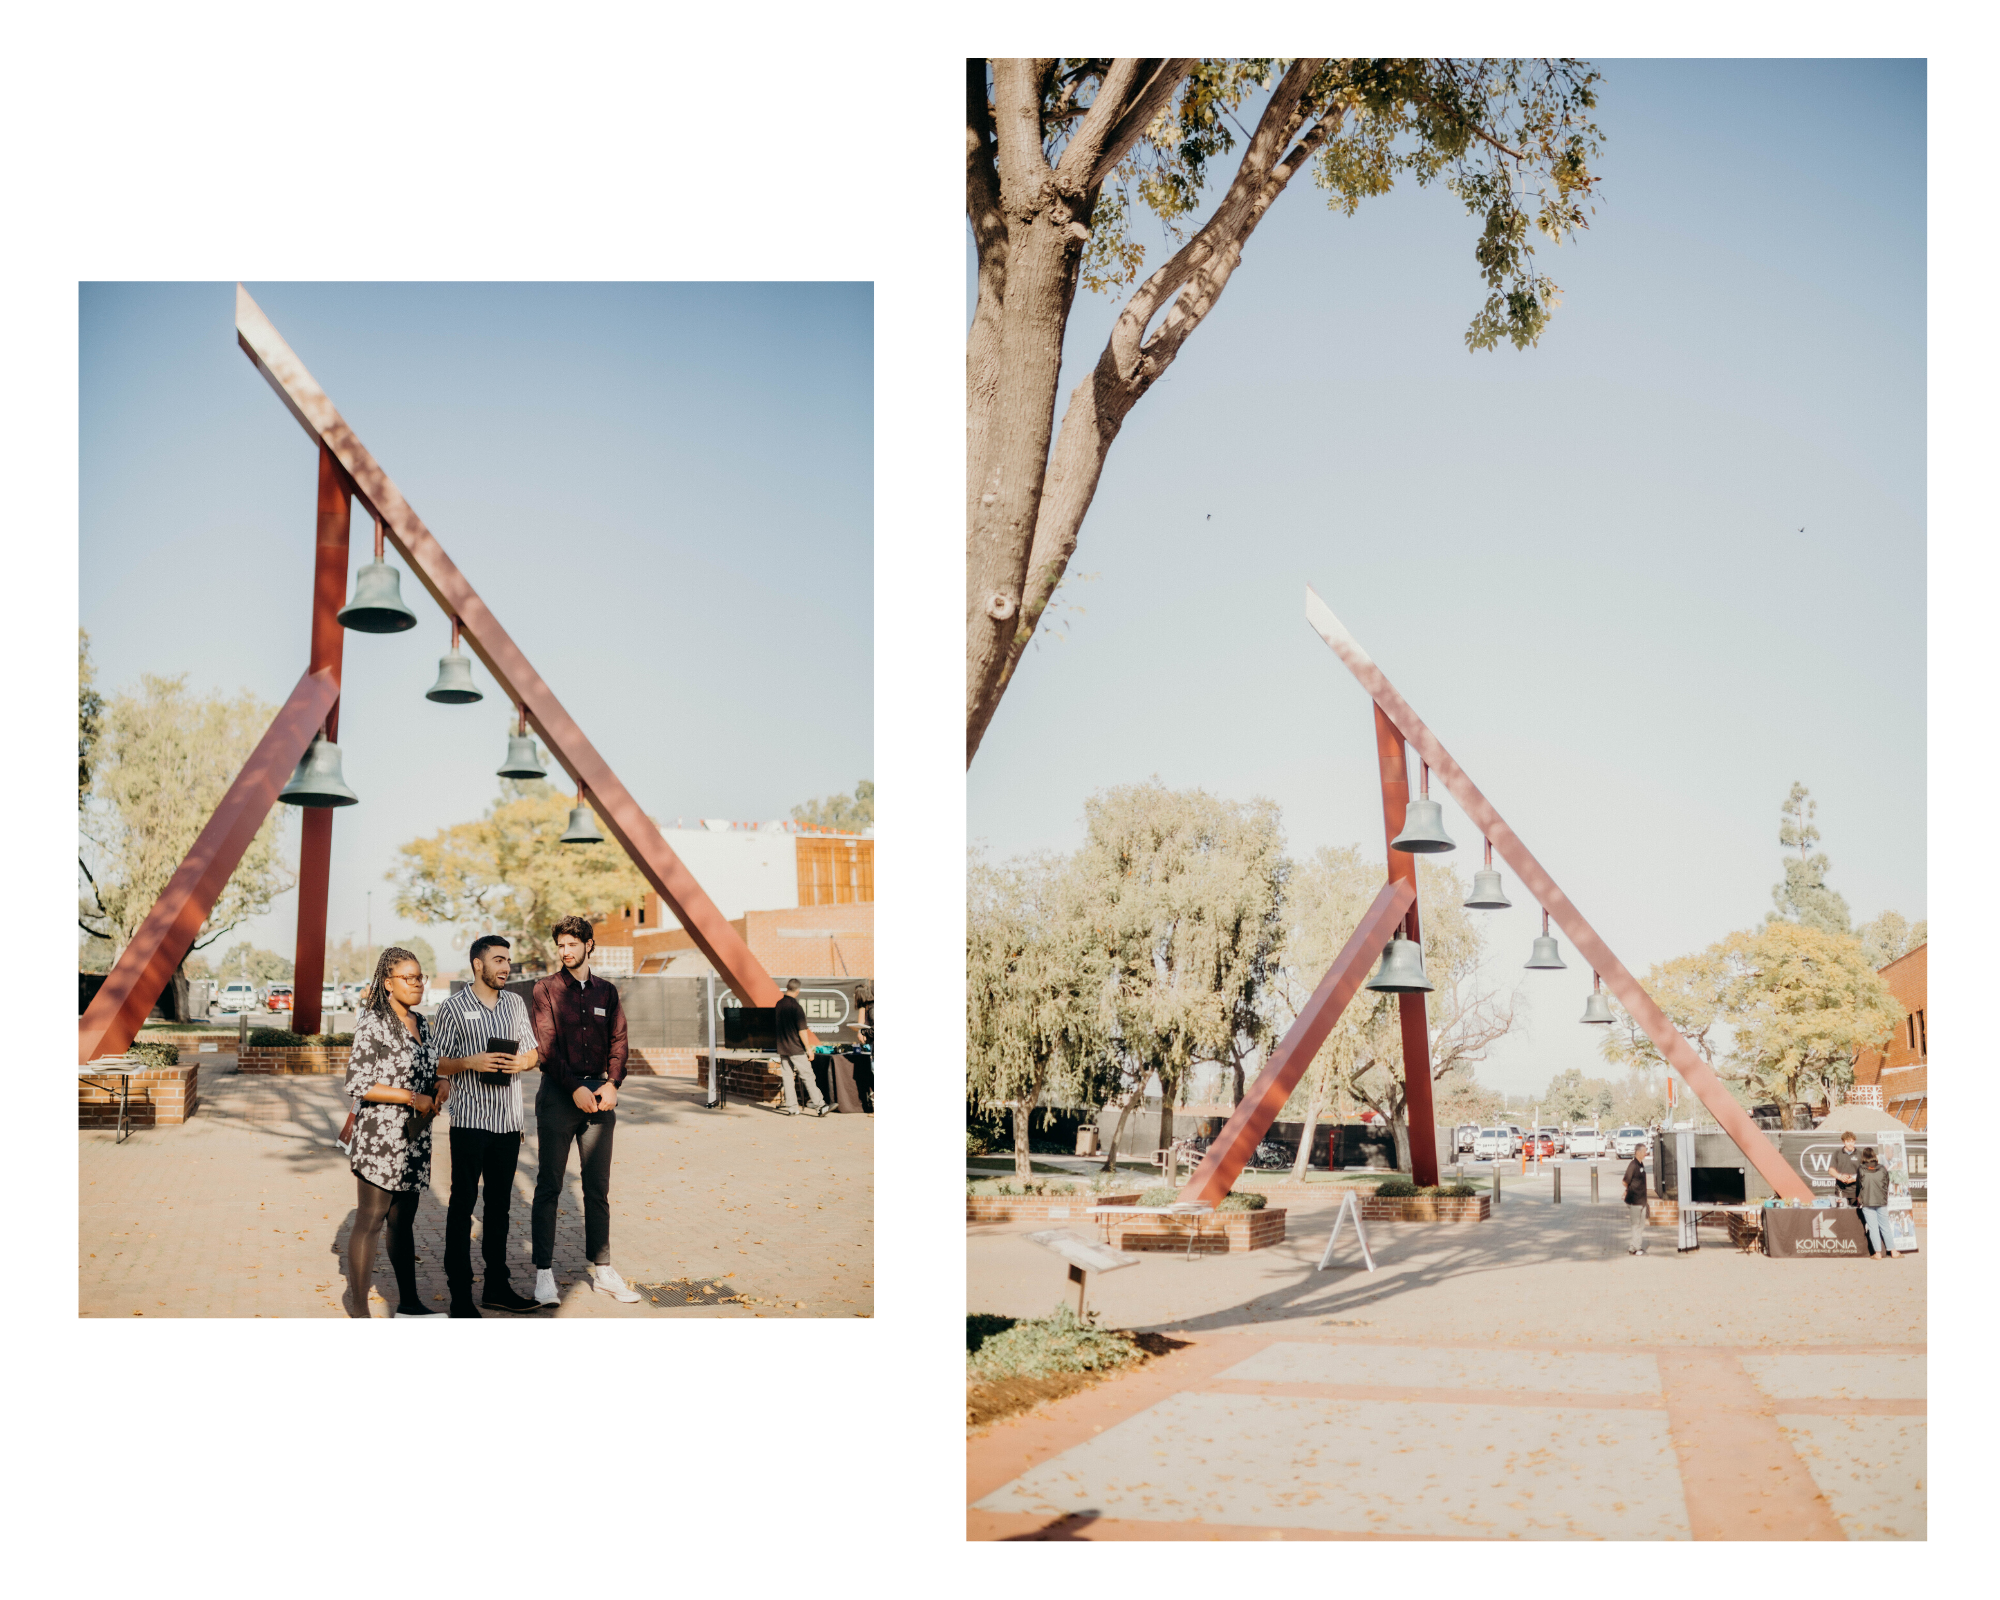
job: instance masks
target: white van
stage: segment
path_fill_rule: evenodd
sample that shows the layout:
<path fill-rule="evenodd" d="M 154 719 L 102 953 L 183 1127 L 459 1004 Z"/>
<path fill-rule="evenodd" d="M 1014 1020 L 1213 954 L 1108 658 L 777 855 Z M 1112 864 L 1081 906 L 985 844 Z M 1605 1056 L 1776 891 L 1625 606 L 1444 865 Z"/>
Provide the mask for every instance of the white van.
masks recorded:
<path fill-rule="evenodd" d="M 1512 1130 L 1505 1127 L 1487 1127 L 1479 1130 L 1473 1143 L 1473 1155 L 1475 1160 L 1509 1160 L 1515 1152 L 1517 1141 Z"/>
<path fill-rule="evenodd" d="M 1642 1145 L 1647 1144 L 1649 1136 L 1645 1128 L 1637 1126 L 1626 1126 L 1616 1130 L 1612 1137 L 1612 1153 L 1618 1158 L 1629 1158 Z"/>
<path fill-rule="evenodd" d="M 224 1013 L 252 1011 L 259 1008 L 259 999 L 255 985 L 241 980 L 231 982 L 223 986 L 217 1005 L 218 1010 Z"/>
<path fill-rule="evenodd" d="M 1607 1135 L 1600 1130 L 1590 1129 L 1579 1129 L 1568 1135 L 1568 1154 L 1573 1159 L 1592 1160 L 1606 1158 L 1612 1153 Z"/>

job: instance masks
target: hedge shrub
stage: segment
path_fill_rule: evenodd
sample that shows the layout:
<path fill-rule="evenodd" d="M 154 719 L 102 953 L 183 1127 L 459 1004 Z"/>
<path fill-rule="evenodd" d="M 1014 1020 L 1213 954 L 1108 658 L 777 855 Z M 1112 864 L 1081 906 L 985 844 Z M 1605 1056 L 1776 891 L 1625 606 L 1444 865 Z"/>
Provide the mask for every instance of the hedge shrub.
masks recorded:
<path fill-rule="evenodd" d="M 1440 1198 L 1469 1198 L 1477 1195 L 1479 1191 L 1473 1184 L 1462 1182 L 1444 1185 L 1418 1186 L 1406 1178 L 1396 1178 L 1383 1181 L 1375 1191 L 1378 1198 L 1408 1198 L 1417 1197 Z"/>
<path fill-rule="evenodd" d="M 303 1035 L 285 1029 L 259 1028 L 248 1031 L 248 1043 L 252 1048 L 321 1047 L 343 1047 L 352 1045 L 353 1033 L 327 1033 Z"/>
<path fill-rule="evenodd" d="M 139 1042 L 128 1047 L 128 1054 L 152 1067 L 174 1067 L 178 1065 L 179 1048 L 171 1042 Z"/>

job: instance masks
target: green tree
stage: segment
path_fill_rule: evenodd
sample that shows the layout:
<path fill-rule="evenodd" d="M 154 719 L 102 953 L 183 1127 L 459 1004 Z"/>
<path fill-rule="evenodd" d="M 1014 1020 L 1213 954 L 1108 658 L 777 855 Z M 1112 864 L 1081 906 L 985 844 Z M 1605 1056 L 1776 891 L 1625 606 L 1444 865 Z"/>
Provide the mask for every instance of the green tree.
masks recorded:
<path fill-rule="evenodd" d="M 78 799 L 80 812 L 88 801 L 97 744 L 101 736 L 104 700 L 95 687 L 95 669 L 90 659 L 88 633 L 79 627 Z"/>
<path fill-rule="evenodd" d="M 792 817 L 796 821 L 857 833 L 873 827 L 873 809 L 874 787 L 872 780 L 862 779 L 852 796 L 837 794 L 810 801 L 793 808 Z"/>
<path fill-rule="evenodd" d="M 1096 793 L 1085 803 L 1086 841 L 1078 857 L 1091 922 L 1105 941 L 1114 966 L 1113 1005 L 1118 1038 L 1140 1084 L 1157 1076 L 1162 1096 L 1160 1148 L 1171 1142 L 1172 1118 L 1194 1063 L 1229 1063 L 1248 1007 L 1257 1008 L 1259 986 L 1274 966 L 1279 912 L 1287 871 L 1277 807 L 1268 800 L 1234 803 L 1198 790 L 1170 791 L 1157 779 Z"/>
<path fill-rule="evenodd" d="M 1543 1092 L 1540 1103 L 1545 1120 L 1564 1126 L 1595 1121 L 1610 1114 L 1616 1098 L 1616 1090 L 1608 1081 L 1600 1078 L 1586 1078 L 1577 1067 L 1569 1067 L 1555 1074 Z"/>
<path fill-rule="evenodd" d="M 1085 895 L 1075 863 L 1044 854 L 995 867 L 976 854 L 969 861 L 966 971 L 968 1099 L 981 1108 L 1011 1111 L 1017 1176 L 1031 1175 L 1029 1134 L 1032 1114 L 1048 1094 L 1072 1103 L 1097 1104 L 1117 1067 L 1111 1046 L 1108 984 L 1112 970 L 1109 949 L 1090 923 Z"/>
<path fill-rule="evenodd" d="M 1816 806 L 1804 784 L 1795 782 L 1781 808 L 1780 845 L 1797 851 L 1797 859 L 1788 858 L 1783 862 L 1784 879 L 1773 887 L 1774 910 L 1766 914 L 1767 922 L 1787 920 L 1834 934 L 1848 935 L 1852 923 L 1845 898 L 1824 884 L 1830 863 L 1825 853 L 1810 853 L 1821 837 L 1815 821 Z"/>
<path fill-rule="evenodd" d="M 1856 931 L 1867 958 L 1877 970 L 1927 943 L 1927 922 L 1921 919 L 1912 925 L 1899 913 L 1890 910 L 1883 913 Z"/>
<path fill-rule="evenodd" d="M 288 982 L 296 976 L 293 957 L 252 945 L 247 941 L 240 941 L 227 949 L 216 961 L 216 974 L 224 982 L 242 979 L 261 984 L 277 981 Z"/>
<path fill-rule="evenodd" d="M 1741 1079 L 1759 1091 L 1778 1097 L 1791 1123 L 1791 1107 L 1817 1090 L 1826 1093 L 1852 1082 L 1853 1062 L 1860 1051 L 1880 1048 L 1903 1015 L 1903 1008 L 1874 969 L 1858 939 L 1805 924 L 1779 920 L 1757 931 L 1734 934 L 1723 943 L 1734 975 L 1725 999 L 1733 1027 L 1732 1060 Z"/>
<path fill-rule="evenodd" d="M 1475 1066 L 1514 1025 L 1514 998 L 1480 982 L 1484 928 L 1462 905 L 1465 889 L 1454 868 L 1430 856 L 1418 861 L 1418 883 L 1426 976 L 1435 988 L 1425 997 L 1435 1118 L 1442 1124 L 1441 1099 L 1457 1100 L 1461 1084 L 1470 1098 Z M 1398 997 L 1362 989 L 1351 1001 L 1287 1103 L 1284 1115 L 1303 1124 L 1294 1174 L 1303 1177 L 1318 1119 L 1341 1093 L 1376 1112 L 1392 1129 L 1400 1171 L 1412 1170 Z M 1277 989 L 1281 1012 L 1288 1025 L 1297 1016 L 1388 877 L 1379 855 L 1351 847 L 1323 847 L 1295 872 L 1289 892 L 1287 969 Z"/>
<path fill-rule="evenodd" d="M 1711 1067 L 1715 1067 L 1720 1034 L 1727 1032 L 1727 995 L 1734 976 L 1723 945 L 1717 944 L 1706 950 L 1653 965 L 1642 986 L 1671 1023 Z M 1615 997 L 1606 992 L 1615 1019 L 1599 1045 L 1606 1061 L 1636 1070 L 1649 1079 L 1666 1068 L 1665 1058 Z"/>
<path fill-rule="evenodd" d="M 578 914 L 597 921 L 642 898 L 649 885 L 613 839 L 597 845 L 564 845 L 559 842 L 573 803 L 570 796 L 542 780 L 502 780 L 500 797 L 478 821 L 453 825 L 399 847 L 399 864 L 385 876 L 397 887 L 393 904 L 398 914 L 421 925 L 448 924 L 495 926 L 511 930 L 543 952 L 550 948 L 549 930 L 563 915 Z M 529 953 L 525 942 L 513 950 L 517 964 Z"/>
<path fill-rule="evenodd" d="M 967 349 L 967 764 L 1067 569 L 1109 451 L 1127 417 L 1215 307 L 1259 222 L 1304 170 L 1344 214 L 1405 178 L 1449 191 L 1477 223 L 1471 256 L 1490 294 L 1465 334 L 1469 350 L 1536 344 L 1560 293 L 1536 268 L 1531 232 L 1559 242 L 1587 226 L 1597 143 L 1595 73 L 1573 59 L 1038 59 L 967 61 L 966 199 L 978 289 Z M 1098 357 L 1055 424 L 1065 334 L 1077 287 L 1122 292 L 1134 284 Z M 1209 200 L 1210 169 L 1237 148 L 1238 109 L 1269 89 L 1226 188 Z M 1141 281 L 1146 252 L 1131 230 L 1140 208 L 1159 219 L 1172 246 L 1166 260 Z"/>
<path fill-rule="evenodd" d="M 1668 1109 L 1664 1090 L 1665 1072 L 1650 1072 L 1644 1067 L 1635 1065 L 1630 1068 L 1615 1089 L 1609 1118 L 1616 1124 L 1647 1126 L 1665 1121 Z"/>
<path fill-rule="evenodd" d="M 86 933 L 102 936 L 121 954 L 274 718 L 276 709 L 244 691 L 234 699 L 189 694 L 184 676 L 165 678 L 146 674 L 136 691 L 117 694 L 106 702 L 92 760 L 91 784 L 80 821 L 80 925 Z M 280 845 L 288 807 L 276 805 L 265 819 L 197 934 L 193 949 L 210 946 L 241 923 L 265 911 L 295 880 Z M 187 973 L 178 968 L 171 983 L 171 1014 L 185 1020 Z"/>

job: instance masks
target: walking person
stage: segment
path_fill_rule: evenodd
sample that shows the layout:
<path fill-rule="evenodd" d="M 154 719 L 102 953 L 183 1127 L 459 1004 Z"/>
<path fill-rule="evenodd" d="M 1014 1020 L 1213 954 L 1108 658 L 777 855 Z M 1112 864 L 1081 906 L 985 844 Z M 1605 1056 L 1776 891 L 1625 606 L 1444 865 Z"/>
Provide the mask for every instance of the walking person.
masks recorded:
<path fill-rule="evenodd" d="M 806 1017 L 798 997 L 801 986 L 798 978 L 787 980 L 786 988 L 775 1009 L 776 1048 L 780 1059 L 779 1073 L 783 1087 L 782 1115 L 799 1115 L 793 1083 L 794 1076 L 801 1079 L 816 1117 L 827 1115 L 828 1107 L 818 1087 L 811 1065 L 810 1051 L 802 1036 L 806 1029 Z"/>
<path fill-rule="evenodd" d="M 1649 1147 L 1642 1140 L 1634 1149 L 1632 1157 L 1624 1173 L 1625 1203 L 1630 1210 L 1631 1226 L 1628 1254 L 1645 1255 L 1646 1205 L 1647 1201 L 1645 1159 Z"/>
<path fill-rule="evenodd" d="M 439 1055 L 438 1070 L 451 1088 L 451 1177 L 444 1260 L 452 1317 L 480 1317 L 472 1292 L 470 1236 L 479 1187 L 484 1183 L 483 1280 L 478 1306 L 516 1314 L 541 1310 L 540 1303 L 512 1289 L 507 1262 L 509 1212 L 523 1129 L 523 1094 L 519 1075 L 539 1065 L 528 1008 L 519 995 L 504 990 L 511 973 L 510 941 L 491 933 L 474 941 L 469 955 L 473 981 L 441 1004 L 431 1024 Z M 488 1048 L 498 1039 L 512 1042 L 507 1052 Z"/>
<path fill-rule="evenodd" d="M 425 992 L 421 964 L 410 951 L 392 946 L 381 952 L 370 988 L 370 999 L 355 1028 L 345 1084 L 346 1097 L 358 1102 L 349 1162 L 357 1183 L 356 1211 L 346 1251 L 343 1307 L 350 1317 L 366 1318 L 377 1242 L 386 1224 L 388 1256 L 398 1285 L 397 1317 L 434 1316 L 435 1308 L 423 1305 L 415 1274 L 414 1222 L 422 1192 L 429 1182 L 433 1115 L 446 1102 L 450 1084 L 439 1086 L 434 1045 L 426 1022 L 414 1009 Z"/>
<path fill-rule="evenodd" d="M 540 1161 L 531 1217 L 536 1302 L 558 1305 L 553 1265 L 557 1210 L 572 1144 L 578 1150 L 584 1209 L 586 1258 L 592 1267 L 591 1286 L 627 1303 L 640 1299 L 610 1263 L 608 1194 L 619 1085 L 626 1072 L 627 1026 L 615 985 L 589 971 L 589 957 L 595 941 L 590 923 L 580 915 L 562 918 L 553 931 L 560 970 L 535 984 L 530 1018 L 543 1076 L 535 1105 Z"/>
<path fill-rule="evenodd" d="M 1879 1260 L 1885 1257 L 1900 1258 L 1900 1252 L 1890 1248 L 1887 1209 L 1890 1187 L 1890 1172 L 1878 1162 L 1875 1148 L 1871 1146 L 1861 1150 L 1857 1176 L 1857 1200 L 1873 1257 Z"/>
<path fill-rule="evenodd" d="M 1849 1206 L 1857 1205 L 1857 1187 L 1860 1159 L 1856 1148 L 1857 1136 L 1850 1130 L 1842 1132 L 1840 1149 L 1833 1154 L 1829 1166 L 1834 1182 L 1836 1199 Z"/>

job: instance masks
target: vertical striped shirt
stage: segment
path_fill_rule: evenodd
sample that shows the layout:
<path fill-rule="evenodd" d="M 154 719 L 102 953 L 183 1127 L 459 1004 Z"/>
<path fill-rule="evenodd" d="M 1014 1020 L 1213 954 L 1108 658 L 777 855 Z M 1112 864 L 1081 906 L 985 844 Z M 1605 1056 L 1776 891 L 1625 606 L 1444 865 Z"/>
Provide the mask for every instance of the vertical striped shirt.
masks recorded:
<path fill-rule="evenodd" d="M 495 1007 L 482 1005 L 475 987 L 469 984 L 440 1004 L 430 1024 L 438 1059 L 456 1059 L 485 1053 L 490 1038 L 514 1039 L 517 1053 L 533 1048 L 535 1042 L 526 1006 L 518 995 L 503 990 Z M 523 1094 L 519 1074 L 505 1085 L 482 1082 L 474 1072 L 453 1075 L 446 1108 L 454 1126 L 494 1132 L 518 1132 L 523 1130 Z"/>

